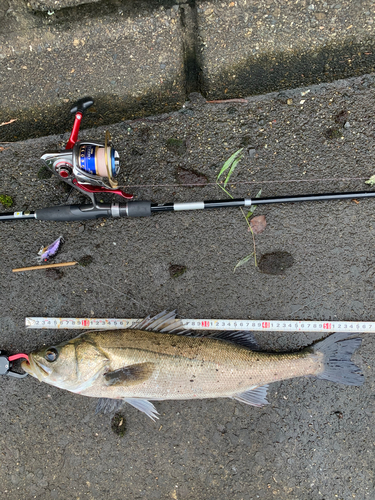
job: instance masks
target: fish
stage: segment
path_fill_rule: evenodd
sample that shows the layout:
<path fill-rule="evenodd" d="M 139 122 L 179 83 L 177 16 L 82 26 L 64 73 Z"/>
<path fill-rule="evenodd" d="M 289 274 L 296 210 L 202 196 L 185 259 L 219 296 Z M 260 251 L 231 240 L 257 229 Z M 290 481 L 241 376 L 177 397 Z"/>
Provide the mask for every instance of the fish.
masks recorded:
<path fill-rule="evenodd" d="M 40 263 L 43 262 L 47 262 L 48 260 L 56 255 L 60 249 L 62 244 L 64 241 L 62 236 L 58 237 L 54 242 L 49 245 L 45 247 L 41 247 L 41 248 L 38 253 L 38 257 L 36 258 Z"/>
<path fill-rule="evenodd" d="M 257 407 L 268 404 L 267 391 L 270 383 L 298 377 L 314 377 L 348 385 L 359 386 L 364 383 L 364 377 L 359 367 L 351 361 L 352 355 L 361 345 L 362 338 L 349 338 L 347 333 L 334 333 L 322 340 L 299 351 L 286 353 L 262 352 L 250 332 L 217 332 L 211 335 L 200 336 L 184 329 L 181 321 L 176 319 L 176 311 L 165 311 L 153 317 L 149 316 L 128 329 L 86 332 L 71 340 L 30 353 L 29 360 L 22 363 L 23 370 L 40 381 L 83 396 L 100 398 L 96 410 L 106 413 L 119 409 L 124 403 L 128 403 L 154 420 L 159 416 L 152 401 L 218 398 L 229 398 Z"/>

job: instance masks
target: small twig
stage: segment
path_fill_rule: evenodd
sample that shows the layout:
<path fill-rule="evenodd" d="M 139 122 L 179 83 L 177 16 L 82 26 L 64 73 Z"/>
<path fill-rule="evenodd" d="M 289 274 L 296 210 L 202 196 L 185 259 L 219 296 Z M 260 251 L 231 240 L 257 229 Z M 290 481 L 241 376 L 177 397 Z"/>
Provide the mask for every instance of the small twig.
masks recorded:
<path fill-rule="evenodd" d="M 240 98 L 233 98 L 235 99 L 219 100 L 214 100 L 206 101 L 207 103 L 212 104 L 216 104 L 235 103 L 246 103 L 250 102 L 246 99 Z"/>
<path fill-rule="evenodd" d="M 242 213 L 245 219 L 249 229 L 252 235 L 254 252 L 254 264 L 256 268 L 257 266 L 256 247 L 254 233 L 249 220 L 246 215 L 243 209 L 243 208 L 240 207 Z"/>
<path fill-rule="evenodd" d="M 4 122 L 0 123 L 0 126 L 4 126 L 12 123 L 18 120 L 16 119 L 11 119 L 10 121 L 6 122 Z"/>
<path fill-rule="evenodd" d="M 28 267 L 18 268 L 12 269 L 12 272 L 18 272 L 35 270 L 51 268 L 73 266 L 79 263 L 75 261 L 71 261 L 73 262 L 60 263 L 50 264 L 40 265 Z"/>
<path fill-rule="evenodd" d="M 220 172 L 217 177 L 216 184 L 233 200 L 233 196 L 225 189 L 234 170 L 239 162 L 243 156 L 242 154 L 243 148 L 241 148 L 230 157 L 224 164 Z M 241 212 L 244 217 L 250 231 L 251 231 L 254 251 L 253 250 L 254 260 L 254 264 L 257 268 L 256 247 L 254 233 L 250 223 L 243 209 L 240 207 Z M 224 172 L 229 169 L 229 173 L 228 173 L 224 183 L 224 187 L 219 183 L 219 179 Z M 257 196 L 259 195 L 261 191 L 260 191 Z M 253 213 L 255 206 L 252 212 Z"/>
<path fill-rule="evenodd" d="M 257 267 L 256 248 L 254 233 L 251 226 L 249 221 L 242 207 L 240 207 L 240 209 L 244 217 L 249 229 L 250 230 L 252 235 L 254 252 L 253 251 L 254 257 L 254 263 L 255 267 Z M 232 199 L 233 199 L 233 196 L 222 186 L 217 182 L 216 184 Z"/>

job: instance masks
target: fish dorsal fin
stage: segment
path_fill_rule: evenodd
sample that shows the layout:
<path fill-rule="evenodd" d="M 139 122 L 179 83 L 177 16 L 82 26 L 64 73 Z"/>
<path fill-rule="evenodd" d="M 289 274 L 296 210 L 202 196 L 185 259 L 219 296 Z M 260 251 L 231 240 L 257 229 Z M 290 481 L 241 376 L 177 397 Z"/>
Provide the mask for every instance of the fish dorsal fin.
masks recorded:
<path fill-rule="evenodd" d="M 128 386 L 141 383 L 149 378 L 153 372 L 155 367 L 153 362 L 147 362 L 126 366 L 121 368 L 113 371 L 110 371 L 104 374 L 105 384 L 108 386 Z"/>
<path fill-rule="evenodd" d="M 233 398 L 243 403 L 258 407 L 260 407 L 269 404 L 266 398 L 269 385 L 255 387 L 237 395 L 233 396 Z"/>
<path fill-rule="evenodd" d="M 210 335 L 209 337 L 238 344 L 248 348 L 254 351 L 259 351 L 260 349 L 256 341 L 253 336 L 252 332 L 246 331 L 238 331 L 234 332 L 228 331 L 220 332 Z"/>
<path fill-rule="evenodd" d="M 133 325 L 132 329 L 144 330 L 156 332 L 167 333 L 171 333 L 187 335 L 191 334 L 191 331 L 186 330 L 183 325 L 180 319 L 176 319 L 176 310 L 168 312 L 166 310 L 153 317 L 149 316 Z"/>
<path fill-rule="evenodd" d="M 202 334 L 186 329 L 180 319 L 176 319 L 176 310 L 172 311 L 164 311 L 153 317 L 149 316 L 133 325 L 132 329 L 144 330 L 163 333 L 170 333 L 187 336 L 200 337 L 206 337 L 206 334 Z M 207 337 L 234 343 L 248 348 L 254 351 L 260 350 L 258 345 L 254 338 L 252 333 L 248 331 L 238 331 L 232 332 L 224 331 L 209 335 Z"/>
<path fill-rule="evenodd" d="M 154 421 L 159 418 L 158 413 L 156 409 L 152 403 L 147 400 L 143 399 L 133 398 L 125 398 L 124 401 L 128 403 L 137 409 L 143 412 L 144 413 Z"/>

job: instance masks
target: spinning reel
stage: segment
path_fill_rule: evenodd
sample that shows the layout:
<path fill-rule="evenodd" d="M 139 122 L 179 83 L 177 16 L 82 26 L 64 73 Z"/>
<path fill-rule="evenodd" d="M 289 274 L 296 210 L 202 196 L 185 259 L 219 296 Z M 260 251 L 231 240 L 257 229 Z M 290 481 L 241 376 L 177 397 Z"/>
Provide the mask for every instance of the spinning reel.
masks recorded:
<path fill-rule="evenodd" d="M 115 178 L 120 171 L 119 158 L 118 152 L 114 149 L 110 143 L 111 138 L 109 132 L 106 132 L 104 145 L 93 141 L 77 141 L 80 125 L 84 111 L 93 105 L 94 101 L 89 97 L 79 99 L 71 109 L 71 113 L 75 115 L 75 119 L 70 137 L 64 150 L 60 152 L 46 152 L 41 158 L 50 170 L 62 180 L 72 187 L 75 188 L 90 198 L 94 206 L 99 207 L 94 194 L 109 193 L 116 194 L 128 200 L 133 199 L 133 195 L 128 194 L 118 188 L 118 182 Z"/>

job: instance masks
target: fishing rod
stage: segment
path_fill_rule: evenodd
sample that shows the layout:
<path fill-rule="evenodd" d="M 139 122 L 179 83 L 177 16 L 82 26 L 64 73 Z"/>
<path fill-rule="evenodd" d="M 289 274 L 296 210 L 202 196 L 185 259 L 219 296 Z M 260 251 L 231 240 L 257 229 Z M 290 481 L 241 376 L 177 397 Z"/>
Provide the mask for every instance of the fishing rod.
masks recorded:
<path fill-rule="evenodd" d="M 0 221 L 10 221 L 28 219 L 55 221 L 80 221 L 96 219 L 104 217 L 144 217 L 161 212 L 171 212 L 225 208 L 251 207 L 253 200 L 244 198 L 238 199 L 156 204 L 150 201 L 134 200 L 133 194 L 128 194 L 119 188 L 116 178 L 120 170 L 119 155 L 111 144 L 110 134 L 106 131 L 104 144 L 91 141 L 78 141 L 78 134 L 84 112 L 94 103 L 93 98 L 88 97 L 78 100 L 71 109 L 71 113 L 76 114 L 71 134 L 64 150 L 59 152 L 54 151 L 43 154 L 41 158 L 50 171 L 70 186 L 90 198 L 91 204 L 53 206 L 32 211 L 0 213 Z M 375 197 L 375 192 L 350 192 L 326 194 L 312 194 L 281 197 L 259 198 L 254 199 L 255 205 L 306 202 L 369 198 Z M 103 203 L 96 200 L 96 195 L 107 193 L 119 196 L 128 201 L 122 202 Z"/>

